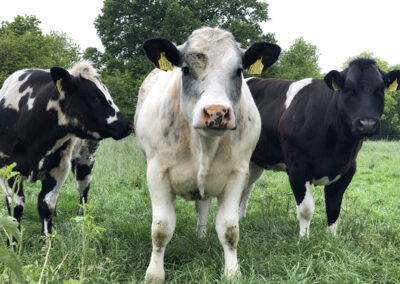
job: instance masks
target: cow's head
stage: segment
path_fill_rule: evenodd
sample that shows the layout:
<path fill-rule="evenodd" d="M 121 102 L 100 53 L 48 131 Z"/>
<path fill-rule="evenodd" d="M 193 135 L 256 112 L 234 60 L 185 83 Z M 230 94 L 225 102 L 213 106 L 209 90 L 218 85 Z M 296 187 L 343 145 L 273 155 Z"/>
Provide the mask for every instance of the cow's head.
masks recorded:
<path fill-rule="evenodd" d="M 98 140 L 105 138 L 111 137 L 115 139 L 120 139 L 130 134 L 132 130 L 132 125 L 119 110 L 113 101 L 107 89 L 100 79 L 94 68 L 88 62 L 80 62 L 73 67 L 70 72 L 63 68 L 59 67 L 54 67 L 50 69 L 50 75 L 59 93 L 55 101 L 49 101 L 48 110 L 53 105 L 59 105 L 58 114 L 59 120 L 59 124 L 74 128 L 77 135 L 82 138 L 88 138 Z"/>
<path fill-rule="evenodd" d="M 143 44 L 147 56 L 158 68 L 163 69 L 159 60 L 167 59 L 172 65 L 181 68 L 181 108 L 184 115 L 194 128 L 207 135 L 221 135 L 227 129 L 232 130 L 236 129 L 238 121 L 237 113 L 243 84 L 243 70 L 248 68 L 260 58 L 263 64 L 263 71 L 277 60 L 281 50 L 279 46 L 265 42 L 256 43 L 246 50 L 241 49 L 231 33 L 217 28 L 202 28 L 193 32 L 186 42 L 178 47 L 169 40 L 160 38 L 150 39 Z"/>
<path fill-rule="evenodd" d="M 386 73 L 379 69 L 375 61 L 371 59 L 360 58 L 350 62 L 348 68 L 341 72 L 335 70 L 331 71 L 325 76 L 324 80 L 328 87 L 338 92 L 338 102 L 340 110 L 340 115 L 344 118 L 352 133 L 356 137 L 369 136 L 378 132 L 380 127 L 380 118 L 383 113 L 384 105 L 384 99 L 385 89 L 388 88 L 391 90 L 398 89 L 397 83 L 400 79 L 400 71 L 396 70 Z"/>

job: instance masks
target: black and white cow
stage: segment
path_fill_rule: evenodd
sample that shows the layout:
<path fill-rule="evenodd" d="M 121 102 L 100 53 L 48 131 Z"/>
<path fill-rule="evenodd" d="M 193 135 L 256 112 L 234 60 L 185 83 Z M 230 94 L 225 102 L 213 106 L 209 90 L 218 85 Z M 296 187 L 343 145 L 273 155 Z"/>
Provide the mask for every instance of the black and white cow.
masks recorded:
<path fill-rule="evenodd" d="M 259 137 L 261 125 L 259 113 L 243 78 L 242 71 L 261 59 L 265 68 L 273 64 L 279 56 L 280 48 L 276 45 L 263 42 L 256 43 L 246 50 L 242 50 L 229 32 L 212 28 L 203 28 L 193 32 L 184 45 L 176 46 L 167 39 L 153 39 L 145 42 L 144 46 L 147 56 L 159 67 L 160 59 L 164 57 L 170 61 L 172 70 L 167 72 L 156 69 L 146 77 L 140 89 L 135 118 L 135 127 L 138 143 L 147 160 L 147 182 L 150 193 L 153 213 L 152 230 L 153 249 L 149 266 L 146 273 L 146 280 L 161 281 L 165 279 L 164 264 L 164 255 L 165 249 L 173 234 L 176 222 L 174 203 L 176 195 L 180 195 L 190 200 L 195 200 L 199 218 L 197 227 L 200 237 L 205 235 L 206 216 L 213 196 L 218 197 L 218 210 L 216 218 L 216 230 L 224 250 L 225 262 L 225 274 L 229 277 L 235 276 L 239 271 L 237 259 L 237 245 L 239 238 L 239 204 L 243 189 L 247 184 L 250 158 Z"/>
<path fill-rule="evenodd" d="M 33 69 L 19 70 L 6 79 L 0 92 L 0 169 L 14 162 L 17 164 L 16 169 L 27 182 L 40 180 L 42 184 L 42 189 L 38 197 L 38 208 L 39 214 L 42 219 L 42 233 L 51 233 L 51 222 L 55 212 L 56 204 L 60 189 L 65 180 L 70 168 L 73 148 L 78 152 L 82 152 L 82 143 L 96 143 L 102 139 L 109 137 L 120 139 L 130 134 L 133 126 L 121 113 L 114 103 L 107 89 L 101 82 L 95 69 L 88 62 L 79 62 L 69 71 L 59 67 L 54 67 L 49 70 Z M 10 212 L 11 201 L 14 205 L 14 216 L 20 222 L 25 204 L 22 186 L 13 201 L 11 197 L 11 187 L 14 180 L 5 181 L 0 179 L 1 185 L 6 195 L 6 201 Z M 77 166 L 78 181 L 78 188 L 81 192 L 81 198 L 86 198 L 85 189 L 90 181 L 84 180 L 90 172 L 87 168 Z M 84 157 L 78 153 L 74 153 L 75 165 L 87 164 L 90 168 L 90 157 Z M 96 142 L 86 142 L 80 139 L 88 139 Z M 83 185 L 79 187 L 80 179 Z"/>
<path fill-rule="evenodd" d="M 364 137 L 375 134 L 380 129 L 380 120 L 384 107 L 384 91 L 393 83 L 397 89 L 397 82 L 400 78 L 400 71 L 382 72 L 371 59 L 356 59 L 350 63 L 348 68 L 341 72 L 333 70 L 328 73 L 323 80 L 307 79 L 296 81 L 254 78 L 247 81 L 262 118 L 262 129 L 260 139 L 252 156 L 249 187 L 244 193 L 241 202 L 241 217 L 245 214 L 248 199 L 255 182 L 260 176 L 264 169 L 277 169 L 286 170 L 297 205 L 297 216 L 300 223 L 300 236 L 308 236 L 310 224 L 314 211 L 314 202 L 311 192 L 311 184 L 325 186 L 325 198 L 328 230 L 335 235 L 343 195 L 356 170 L 356 158 Z"/>

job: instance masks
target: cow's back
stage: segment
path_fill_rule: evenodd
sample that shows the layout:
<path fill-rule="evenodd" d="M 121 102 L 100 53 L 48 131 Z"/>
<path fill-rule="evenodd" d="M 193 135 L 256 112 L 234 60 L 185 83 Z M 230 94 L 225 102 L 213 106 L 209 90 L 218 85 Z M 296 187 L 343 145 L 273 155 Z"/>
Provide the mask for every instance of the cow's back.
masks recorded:
<path fill-rule="evenodd" d="M 258 165 L 264 168 L 270 167 L 282 162 L 283 158 L 280 143 L 279 144 L 278 127 L 280 118 L 284 110 L 284 106 L 286 99 L 286 94 L 292 81 L 287 80 L 267 79 L 253 78 L 247 81 L 247 82 L 254 100 L 260 113 L 262 126 L 260 138 L 253 153 L 252 160 Z"/>

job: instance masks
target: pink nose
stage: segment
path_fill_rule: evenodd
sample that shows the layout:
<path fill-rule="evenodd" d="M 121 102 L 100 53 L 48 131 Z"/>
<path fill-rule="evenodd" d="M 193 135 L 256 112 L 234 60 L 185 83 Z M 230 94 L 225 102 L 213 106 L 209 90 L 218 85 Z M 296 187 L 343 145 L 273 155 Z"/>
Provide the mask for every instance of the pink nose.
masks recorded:
<path fill-rule="evenodd" d="M 234 123 L 232 120 L 232 109 L 228 107 L 219 105 L 213 105 L 203 108 L 202 115 L 202 121 L 201 121 L 204 128 L 219 129 L 233 129 L 235 128 Z"/>

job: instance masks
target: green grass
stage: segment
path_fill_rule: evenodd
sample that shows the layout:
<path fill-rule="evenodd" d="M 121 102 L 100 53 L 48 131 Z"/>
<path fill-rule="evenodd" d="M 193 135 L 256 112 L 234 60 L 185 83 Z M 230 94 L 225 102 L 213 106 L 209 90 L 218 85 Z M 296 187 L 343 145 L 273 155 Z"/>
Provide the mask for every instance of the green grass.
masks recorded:
<path fill-rule="evenodd" d="M 338 234 L 335 238 L 326 232 L 326 218 L 322 187 L 313 188 L 316 210 L 311 225 L 310 239 L 299 240 L 294 198 L 285 173 L 266 172 L 258 182 L 252 195 L 246 217 L 241 221 L 238 256 L 243 276 L 236 283 L 400 283 L 400 142 L 375 142 L 369 141 L 364 144 L 358 159 L 358 170 L 344 197 L 338 229 Z M 145 178 L 145 163 L 133 136 L 117 142 L 110 139 L 103 141 L 98 152 L 89 199 L 94 224 L 107 229 L 90 244 L 85 272 L 85 283 L 132 283 L 143 282 L 151 251 L 150 227 L 151 223 L 151 205 Z M 194 203 L 178 197 L 176 201 L 177 223 L 175 234 L 167 248 L 165 258 L 167 283 L 228 283 L 223 277 L 223 252 L 215 231 L 216 204 L 214 200 L 208 224 L 208 238 L 198 239 L 195 232 L 196 218 Z M 82 254 L 82 237 L 74 219 L 78 204 L 78 195 L 72 175 L 70 174 L 60 194 L 57 210 L 58 216 L 52 221 L 60 239 L 54 239 L 49 256 L 48 270 L 45 271 L 42 283 L 60 283 L 68 279 L 79 279 Z M 40 183 L 25 185 L 26 207 L 22 222 L 24 231 L 20 258 L 27 275 L 33 282 L 37 282 L 45 259 L 46 246 L 39 241 L 40 221 L 36 207 L 36 200 L 40 187 Z M 0 265 L 0 282 L 7 282 L 7 271 Z M 69 257 L 54 276 L 54 270 L 67 253 Z M 0 215 L 7 215 L 6 206 L 0 206 Z"/>

